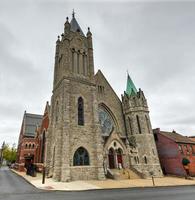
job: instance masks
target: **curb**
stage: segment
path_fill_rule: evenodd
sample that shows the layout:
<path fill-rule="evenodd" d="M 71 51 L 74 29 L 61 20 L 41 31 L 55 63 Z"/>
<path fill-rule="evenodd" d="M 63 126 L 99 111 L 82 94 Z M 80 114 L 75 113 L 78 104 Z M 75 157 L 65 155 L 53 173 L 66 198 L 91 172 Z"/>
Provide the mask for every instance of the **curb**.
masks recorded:
<path fill-rule="evenodd" d="M 73 190 L 62 190 L 56 189 L 51 186 L 46 186 L 44 187 L 46 188 L 38 187 L 30 182 L 30 181 L 23 176 L 18 173 L 16 173 L 18 172 L 12 169 L 9 170 L 11 171 L 17 175 L 18 176 L 23 178 L 27 183 L 31 185 L 35 188 L 43 191 L 52 191 L 56 192 L 54 191 L 61 192 L 83 192 L 87 191 L 108 190 L 122 190 L 133 189 L 131 190 L 136 189 L 154 189 L 163 188 L 182 187 L 188 187 L 195 186 L 195 182 L 194 184 L 186 185 L 175 185 L 159 186 L 158 185 L 152 186 L 137 186 L 129 187 L 107 188 L 99 188 L 93 189 L 95 188 L 89 189 L 91 188 L 87 189 Z M 49 189 L 49 187 L 53 188 L 52 189 Z"/>

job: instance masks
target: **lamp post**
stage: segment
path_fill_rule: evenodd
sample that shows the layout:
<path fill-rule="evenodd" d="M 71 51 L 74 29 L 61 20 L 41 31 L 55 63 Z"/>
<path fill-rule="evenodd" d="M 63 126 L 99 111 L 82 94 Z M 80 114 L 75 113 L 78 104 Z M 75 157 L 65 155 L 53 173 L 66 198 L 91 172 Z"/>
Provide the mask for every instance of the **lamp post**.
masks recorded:
<path fill-rule="evenodd" d="M 42 176 L 42 184 L 45 184 L 45 160 L 44 162 L 45 158 L 45 139 L 46 141 L 45 135 L 45 131 L 43 132 L 42 147 L 42 155 L 41 159 L 43 163 Z"/>

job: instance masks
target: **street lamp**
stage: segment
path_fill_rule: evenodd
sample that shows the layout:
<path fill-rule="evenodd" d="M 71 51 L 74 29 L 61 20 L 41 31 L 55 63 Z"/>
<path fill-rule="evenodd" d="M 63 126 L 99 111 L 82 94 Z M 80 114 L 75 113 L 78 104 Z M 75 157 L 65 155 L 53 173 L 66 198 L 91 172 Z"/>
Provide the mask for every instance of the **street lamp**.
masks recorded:
<path fill-rule="evenodd" d="M 45 184 L 45 143 L 46 139 L 45 135 L 45 131 L 43 132 L 42 147 L 42 160 L 43 164 L 42 175 L 42 184 Z"/>

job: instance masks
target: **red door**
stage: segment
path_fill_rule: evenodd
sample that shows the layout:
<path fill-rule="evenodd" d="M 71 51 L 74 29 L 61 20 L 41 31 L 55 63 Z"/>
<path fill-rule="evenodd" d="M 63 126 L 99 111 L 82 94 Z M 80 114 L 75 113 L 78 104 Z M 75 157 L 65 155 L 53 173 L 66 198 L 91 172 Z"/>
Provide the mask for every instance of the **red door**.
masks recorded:
<path fill-rule="evenodd" d="M 122 154 L 122 150 L 120 149 L 118 149 L 117 153 L 117 157 L 118 165 L 122 165 L 119 167 L 123 167 Z"/>

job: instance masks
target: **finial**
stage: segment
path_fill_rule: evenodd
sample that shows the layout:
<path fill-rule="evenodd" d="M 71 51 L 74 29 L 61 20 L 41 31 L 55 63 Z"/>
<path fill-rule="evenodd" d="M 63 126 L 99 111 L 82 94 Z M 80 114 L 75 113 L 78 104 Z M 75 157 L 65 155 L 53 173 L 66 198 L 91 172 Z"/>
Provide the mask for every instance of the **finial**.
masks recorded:
<path fill-rule="evenodd" d="M 91 37 L 91 35 L 92 35 L 90 31 L 90 27 L 88 27 L 87 37 Z"/>
<path fill-rule="evenodd" d="M 58 34 L 58 39 L 59 41 L 60 37 Z"/>
<path fill-rule="evenodd" d="M 72 17 L 75 18 L 75 13 L 73 8 Z"/>
<path fill-rule="evenodd" d="M 67 16 L 66 19 L 67 23 L 69 19 Z"/>

